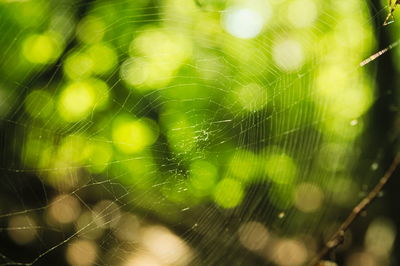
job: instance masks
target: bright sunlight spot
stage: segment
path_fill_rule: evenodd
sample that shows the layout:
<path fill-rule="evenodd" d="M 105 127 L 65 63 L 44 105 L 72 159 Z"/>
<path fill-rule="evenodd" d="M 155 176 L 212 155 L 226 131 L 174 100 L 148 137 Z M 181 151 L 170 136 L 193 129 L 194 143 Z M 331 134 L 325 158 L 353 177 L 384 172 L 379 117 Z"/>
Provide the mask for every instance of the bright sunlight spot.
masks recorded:
<path fill-rule="evenodd" d="M 295 0 L 290 5 L 289 4 L 287 17 L 289 21 L 294 27 L 299 28 L 303 28 L 311 26 L 315 21 L 317 17 L 318 13 L 317 7 L 315 1 L 316 0 Z"/>
<path fill-rule="evenodd" d="M 96 260 L 98 251 L 97 250 L 97 246 L 95 242 L 87 240 L 81 240 L 79 239 L 74 241 L 67 246 L 66 254 L 66 258 L 68 262 L 72 265 L 81 266 L 89 266 L 94 264 Z"/>
<path fill-rule="evenodd" d="M 264 16 L 256 9 L 250 8 L 233 7 L 226 10 L 222 17 L 222 23 L 225 29 L 232 35 L 236 37 L 244 39 L 248 39 L 253 38 L 260 34 L 266 21 L 266 17 L 262 17 Z"/>
<path fill-rule="evenodd" d="M 104 35 L 105 27 L 104 23 L 100 18 L 93 16 L 88 16 L 79 22 L 76 33 L 77 39 L 84 43 L 95 43 L 101 41 Z"/>
<path fill-rule="evenodd" d="M 262 250 L 266 245 L 270 237 L 270 234 L 265 226 L 259 222 L 253 221 L 242 224 L 241 227 L 240 225 L 238 232 L 240 241 L 243 246 L 248 249 L 254 251 Z"/>
<path fill-rule="evenodd" d="M 69 54 L 64 63 L 64 71 L 67 77 L 71 79 L 81 79 L 87 77 L 88 77 L 92 74 L 94 67 L 94 61 L 92 57 L 91 57 L 87 54 L 80 51 Z"/>
<path fill-rule="evenodd" d="M 307 183 L 303 183 L 296 186 L 294 203 L 297 208 L 303 212 L 312 212 L 316 211 L 322 206 L 324 195 L 321 189 L 317 186 L 313 184 Z"/>
<path fill-rule="evenodd" d="M 237 90 L 237 99 L 238 101 L 245 110 L 250 111 L 256 111 L 261 109 L 266 105 L 267 101 L 267 89 L 255 83 L 252 83 L 241 87 Z"/>
<path fill-rule="evenodd" d="M 268 177 L 273 181 L 279 184 L 292 184 L 295 179 L 297 172 L 297 166 L 293 159 L 289 156 L 283 153 L 281 154 L 273 154 L 268 157 L 265 164 L 265 171 Z"/>
<path fill-rule="evenodd" d="M 279 41 L 274 44 L 273 51 L 273 57 L 274 61 L 278 67 L 285 71 L 294 71 L 299 69 L 304 63 L 305 58 L 304 57 L 304 52 L 302 47 L 300 43 L 294 40 L 287 39 L 289 40 L 285 40 Z"/>
<path fill-rule="evenodd" d="M 53 63 L 57 59 L 61 52 L 62 40 L 54 32 L 49 32 L 39 35 L 37 34 L 31 35 L 24 41 L 23 46 L 23 54 L 28 61 L 35 64 L 46 64 Z"/>
<path fill-rule="evenodd" d="M 239 182 L 233 179 L 229 178 L 226 178 L 219 182 L 214 191 L 214 201 L 219 205 L 224 208 L 233 208 L 240 204 L 244 196 L 244 192 L 243 187 Z"/>
<path fill-rule="evenodd" d="M 140 152 L 144 150 L 148 146 L 154 143 L 158 136 L 158 128 L 155 122 L 149 119 L 144 119 L 136 120 L 128 118 L 122 118 L 113 123 L 112 136 L 114 143 L 120 151 L 124 153 L 129 154 Z"/>
<path fill-rule="evenodd" d="M 94 104 L 95 98 L 95 93 L 93 89 L 89 84 L 82 82 L 77 82 L 69 85 L 62 91 L 59 101 L 58 106 L 58 110 L 60 114 L 66 121 L 73 122 L 81 119 L 86 117 L 92 109 Z"/>

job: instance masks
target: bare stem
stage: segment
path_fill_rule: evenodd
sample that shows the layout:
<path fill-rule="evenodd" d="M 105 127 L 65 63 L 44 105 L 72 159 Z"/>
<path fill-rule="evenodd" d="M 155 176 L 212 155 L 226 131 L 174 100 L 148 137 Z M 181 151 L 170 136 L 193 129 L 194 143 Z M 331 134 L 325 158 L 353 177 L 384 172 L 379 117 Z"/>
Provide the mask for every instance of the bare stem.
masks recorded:
<path fill-rule="evenodd" d="M 333 250 L 339 245 L 343 242 L 344 235 L 347 230 L 354 221 L 367 206 L 376 198 L 393 174 L 400 162 L 400 153 L 398 153 L 393 160 L 389 168 L 381 178 L 374 188 L 370 191 L 368 195 L 364 198 L 356 205 L 348 216 L 340 226 L 336 232 L 332 235 L 321 250 L 311 261 L 309 265 L 315 266 L 322 265 L 321 261 L 329 252 Z"/>
<path fill-rule="evenodd" d="M 366 59 L 362 61 L 359 65 L 362 67 L 373 61 L 379 57 L 397 46 L 400 42 L 400 40 L 397 40 L 385 48 L 375 53 Z"/>

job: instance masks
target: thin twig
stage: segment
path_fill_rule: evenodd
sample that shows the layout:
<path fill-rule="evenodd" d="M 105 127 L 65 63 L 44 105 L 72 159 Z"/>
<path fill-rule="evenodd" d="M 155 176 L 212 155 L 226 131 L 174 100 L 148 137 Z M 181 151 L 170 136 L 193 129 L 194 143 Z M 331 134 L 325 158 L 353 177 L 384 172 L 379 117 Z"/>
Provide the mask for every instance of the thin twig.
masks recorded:
<path fill-rule="evenodd" d="M 361 63 L 359 64 L 361 68 L 362 67 L 373 61 L 390 50 L 396 47 L 400 42 L 400 40 L 398 40 L 391 44 L 387 47 L 377 52 L 361 62 Z"/>
<path fill-rule="evenodd" d="M 321 261 L 329 252 L 333 250 L 342 243 L 345 233 L 350 226 L 354 221 L 367 206 L 376 198 L 395 171 L 400 163 L 400 153 L 398 153 L 393 160 L 393 161 L 388 169 L 379 181 L 379 183 L 371 190 L 367 196 L 363 199 L 354 207 L 352 211 L 338 229 L 329 239 L 325 244 L 323 248 L 311 261 L 309 265 L 315 266 L 321 265 Z"/>
<path fill-rule="evenodd" d="M 400 0 L 395 0 L 394 6 L 392 3 L 392 0 L 389 0 L 389 6 L 388 4 L 389 10 L 389 12 L 383 24 L 383 26 L 386 26 L 394 22 L 394 12 L 398 4 L 399 6 L 400 4 Z"/>

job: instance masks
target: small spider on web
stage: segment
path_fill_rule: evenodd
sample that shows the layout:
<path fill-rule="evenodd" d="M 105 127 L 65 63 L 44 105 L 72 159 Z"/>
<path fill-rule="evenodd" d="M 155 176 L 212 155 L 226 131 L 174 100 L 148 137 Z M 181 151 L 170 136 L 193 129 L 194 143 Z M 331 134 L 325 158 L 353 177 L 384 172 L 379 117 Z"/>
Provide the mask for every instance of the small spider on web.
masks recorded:
<path fill-rule="evenodd" d="M 379 57 L 395 47 L 400 43 L 400 40 L 396 41 L 385 48 L 375 53 L 366 59 L 361 62 L 360 65 L 362 67 L 378 58 Z M 388 4 L 389 12 L 382 26 L 386 26 L 394 22 L 394 12 L 396 9 L 397 5 L 400 5 L 400 0 L 388 0 Z"/>

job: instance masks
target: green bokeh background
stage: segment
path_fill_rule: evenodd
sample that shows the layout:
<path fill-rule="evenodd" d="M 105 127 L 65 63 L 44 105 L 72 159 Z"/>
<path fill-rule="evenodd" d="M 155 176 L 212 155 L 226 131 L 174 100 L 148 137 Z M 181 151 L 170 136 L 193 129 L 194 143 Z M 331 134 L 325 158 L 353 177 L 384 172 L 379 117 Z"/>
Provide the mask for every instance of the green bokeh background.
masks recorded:
<path fill-rule="evenodd" d="M 208 1 L 177 0 L 53 1 L 36 0 L 22 1 L 0 0 L 0 105 L 2 185 L 0 211 L 4 232 L 1 237 L 0 261 L 5 265 L 34 262 L 39 265 L 65 264 L 66 245 L 78 238 L 98 241 L 97 265 L 123 265 L 127 260 L 121 250 L 106 251 L 112 245 L 123 246 L 122 241 L 108 233 L 93 237 L 79 235 L 75 225 L 79 220 L 62 225 L 54 225 L 46 219 L 57 195 L 68 195 L 78 198 L 80 207 L 91 212 L 101 200 L 110 200 L 125 212 L 134 213 L 144 224 L 163 224 L 194 249 L 190 265 L 286 265 L 274 256 L 274 244 L 268 244 L 265 251 L 254 252 L 239 241 L 241 225 L 254 221 L 263 225 L 278 240 L 298 241 L 307 254 L 300 264 L 312 257 L 326 238 L 383 173 L 395 150 L 397 105 L 396 78 L 400 53 L 397 49 L 362 68 L 360 62 L 392 41 L 399 31 L 399 22 L 384 28 L 379 24 L 386 15 L 385 5 L 358 0 L 336 1 L 309 0 L 253 1 L 230 0 Z M 396 265 L 395 245 L 388 245 L 382 254 L 375 252 L 365 234 L 375 228 L 387 233 L 382 242 L 394 242 L 397 219 L 390 194 L 378 200 L 368 215 L 349 233 L 337 259 L 341 264 L 357 265 L 357 253 L 367 257 L 376 265 Z M 261 31 L 251 38 L 241 38 L 230 28 L 229 19 L 236 10 L 250 10 L 262 20 Z M 38 237 L 24 245 L 15 244 L 7 229 L 12 218 L 22 215 L 36 221 Z"/>

